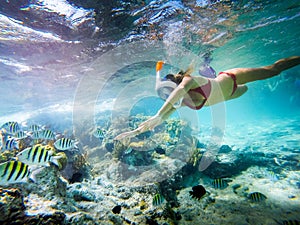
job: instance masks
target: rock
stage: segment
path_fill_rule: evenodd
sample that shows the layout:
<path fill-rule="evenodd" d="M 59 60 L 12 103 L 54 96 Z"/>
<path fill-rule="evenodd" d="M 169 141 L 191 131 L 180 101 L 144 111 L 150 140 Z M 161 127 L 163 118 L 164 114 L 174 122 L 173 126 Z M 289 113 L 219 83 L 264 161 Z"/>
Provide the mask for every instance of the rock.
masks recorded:
<path fill-rule="evenodd" d="M 120 225 L 124 224 L 123 223 L 123 219 L 119 216 L 114 214 L 109 214 L 108 217 L 111 222 L 113 222 L 113 224 Z"/>
<path fill-rule="evenodd" d="M 240 184 L 236 184 L 232 186 L 233 191 L 236 195 L 237 193 L 237 189 L 241 188 L 241 185 Z"/>
<path fill-rule="evenodd" d="M 3 225 L 16 224 L 16 225 L 20 224 L 33 225 L 37 224 L 46 225 L 57 225 L 64 224 L 65 214 L 62 212 L 55 211 L 51 212 L 40 212 L 35 215 L 29 214 L 25 211 L 26 209 L 23 199 L 23 194 L 17 189 L 0 189 L 0 215 L 1 213 L 0 222 Z"/>
<path fill-rule="evenodd" d="M 164 149 L 160 147 L 157 147 L 154 149 L 156 153 L 161 154 L 166 154 L 166 153 L 165 149 Z"/>
<path fill-rule="evenodd" d="M 130 192 L 130 190 L 126 188 L 119 188 L 118 190 L 117 188 L 118 196 L 119 198 L 124 199 L 130 199 L 128 198 L 132 197 L 132 192 Z"/>
<path fill-rule="evenodd" d="M 97 199 L 94 193 L 86 186 L 79 183 L 74 183 L 68 187 L 68 196 L 72 198 L 76 201 L 97 201 Z"/>
<path fill-rule="evenodd" d="M 271 164 L 272 159 L 267 158 L 266 159 L 265 154 L 259 152 L 249 153 L 244 153 L 243 150 L 240 150 L 240 154 L 234 154 L 235 150 L 233 153 L 233 151 L 228 154 L 220 154 L 216 157 L 216 161 L 213 161 L 208 168 L 203 171 L 203 175 L 204 174 L 210 177 L 231 177 L 236 175 L 246 170 L 250 167 L 256 165 L 260 166 L 261 165 L 266 165 Z"/>
<path fill-rule="evenodd" d="M 105 143 L 105 149 L 109 152 L 113 152 L 114 148 L 114 143 L 112 142 L 109 142 Z"/>
<path fill-rule="evenodd" d="M 22 224 L 31 225 L 39 224 L 40 225 L 61 225 L 65 224 L 65 219 L 66 215 L 62 212 L 55 212 L 52 214 L 41 214 L 34 216 L 28 216 L 24 219 Z"/>
<path fill-rule="evenodd" d="M 206 145 L 203 143 L 202 143 L 198 140 L 197 139 L 196 148 L 203 148 L 201 149 L 206 148 Z"/>
<path fill-rule="evenodd" d="M 81 182 L 83 181 L 83 177 L 84 178 L 82 173 L 78 172 L 76 172 L 76 174 L 75 172 L 69 180 L 70 183 Z"/>
<path fill-rule="evenodd" d="M 147 217 L 146 218 L 146 224 L 149 225 L 158 225 L 158 222 L 151 218 Z"/>
<path fill-rule="evenodd" d="M 24 214 L 25 206 L 23 200 L 23 196 L 19 189 L 0 189 L 0 215 L 1 215 L 0 219 L 0 223 L 3 224 L 8 224 L 12 221 L 22 221 L 23 216 L 24 218 Z"/>
<path fill-rule="evenodd" d="M 137 210 L 134 212 L 134 216 L 142 215 L 144 213 L 140 210 Z"/>
<path fill-rule="evenodd" d="M 219 150 L 219 153 L 228 153 L 232 151 L 231 147 L 227 145 L 222 145 Z"/>
<path fill-rule="evenodd" d="M 85 213 L 77 213 L 75 214 L 74 214 L 68 218 L 66 220 L 66 224 L 70 224 L 83 225 L 97 225 L 100 223 L 96 222 L 96 221 L 93 217 Z"/>

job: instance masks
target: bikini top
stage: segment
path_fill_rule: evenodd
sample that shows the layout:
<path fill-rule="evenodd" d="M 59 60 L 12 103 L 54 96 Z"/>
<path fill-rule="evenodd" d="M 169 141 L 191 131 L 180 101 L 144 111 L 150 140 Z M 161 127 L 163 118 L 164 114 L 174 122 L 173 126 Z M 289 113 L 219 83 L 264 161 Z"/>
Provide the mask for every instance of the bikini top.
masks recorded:
<path fill-rule="evenodd" d="M 202 86 L 198 87 L 194 89 L 190 89 L 189 92 L 196 92 L 203 96 L 204 98 L 203 102 L 198 106 L 196 106 L 187 101 L 183 100 L 183 103 L 187 106 L 192 109 L 198 110 L 202 108 L 205 104 L 210 95 L 211 91 L 211 82 L 208 78 L 208 83 Z M 232 96 L 235 92 L 236 91 L 238 86 L 236 76 L 235 74 L 226 72 L 220 72 L 219 75 L 221 74 L 225 74 L 229 76 L 230 76 L 233 81 L 233 89 L 231 95 Z"/>
<path fill-rule="evenodd" d="M 183 100 L 183 103 L 187 106 L 192 109 L 198 110 L 202 108 L 205 104 L 210 95 L 211 91 L 211 82 L 208 78 L 208 83 L 202 86 L 196 87 L 198 88 L 190 89 L 189 92 L 196 92 L 203 96 L 204 98 L 204 99 L 200 105 L 196 106 L 185 100 Z"/>

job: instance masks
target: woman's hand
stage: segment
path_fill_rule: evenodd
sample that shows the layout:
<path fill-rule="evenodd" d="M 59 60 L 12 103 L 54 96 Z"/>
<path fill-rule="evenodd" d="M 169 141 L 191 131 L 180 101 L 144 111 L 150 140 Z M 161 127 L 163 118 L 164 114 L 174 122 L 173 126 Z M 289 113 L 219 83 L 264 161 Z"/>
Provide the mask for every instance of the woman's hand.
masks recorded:
<path fill-rule="evenodd" d="M 125 139 L 129 139 L 141 133 L 143 133 L 147 131 L 152 130 L 157 126 L 163 122 L 163 120 L 160 115 L 155 115 L 144 122 L 140 124 L 138 128 L 132 131 L 126 132 L 125 132 L 121 134 L 116 137 L 115 136 L 115 140 L 119 140 L 120 141 Z"/>
<path fill-rule="evenodd" d="M 137 135 L 138 135 L 139 132 L 138 129 L 135 129 L 135 130 L 127 132 L 122 133 L 115 137 L 114 140 L 118 140 L 119 141 L 132 138 L 133 137 Z"/>
<path fill-rule="evenodd" d="M 150 118 L 144 122 L 140 124 L 138 128 L 136 129 L 140 129 L 141 134 L 142 133 L 145 132 L 149 130 L 152 130 L 157 126 L 163 122 L 163 121 L 162 117 L 156 114 L 156 115 Z"/>

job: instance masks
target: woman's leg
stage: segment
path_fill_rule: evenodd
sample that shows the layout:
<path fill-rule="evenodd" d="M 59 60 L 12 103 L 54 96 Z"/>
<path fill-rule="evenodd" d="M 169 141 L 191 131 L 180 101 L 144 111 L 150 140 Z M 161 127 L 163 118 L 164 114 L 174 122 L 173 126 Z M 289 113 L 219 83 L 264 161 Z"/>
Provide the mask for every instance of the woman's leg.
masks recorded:
<path fill-rule="evenodd" d="M 236 76 L 237 84 L 243 84 L 254 81 L 259 80 L 270 78 L 279 74 L 283 71 L 293 67 L 300 64 L 300 56 L 292 56 L 292 57 L 281 59 L 277 61 L 273 64 L 271 65 L 258 68 L 237 68 L 224 71 L 226 73 L 232 73 Z"/>
<path fill-rule="evenodd" d="M 237 89 L 236 90 L 232 96 L 229 96 L 231 97 L 227 100 L 231 99 L 234 99 L 239 97 L 243 95 L 248 89 L 249 88 L 245 85 L 238 85 Z"/>

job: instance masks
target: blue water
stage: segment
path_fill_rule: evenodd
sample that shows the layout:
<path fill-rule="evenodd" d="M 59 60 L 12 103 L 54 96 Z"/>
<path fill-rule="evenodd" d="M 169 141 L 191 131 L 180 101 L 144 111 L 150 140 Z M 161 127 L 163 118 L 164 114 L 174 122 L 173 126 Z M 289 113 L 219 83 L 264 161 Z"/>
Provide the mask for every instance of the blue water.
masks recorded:
<path fill-rule="evenodd" d="M 138 122 L 140 115 L 153 116 L 164 103 L 155 93 L 155 65 L 157 60 L 165 60 L 163 74 L 174 73 L 187 68 L 191 62 L 196 66 L 193 75 L 198 76 L 198 70 L 209 55 L 211 67 L 218 73 L 234 67 L 258 67 L 272 64 L 279 59 L 300 54 L 300 0 L 236 1 L 202 0 L 192 1 L 140 1 L 28 0 L 2 0 L 0 5 L 0 125 L 9 121 L 17 121 L 24 130 L 31 124 L 37 124 L 79 141 L 79 148 L 87 155 L 92 154 L 87 159 L 95 168 L 93 172 L 101 174 L 97 169 L 106 169 L 119 187 L 119 177 L 122 182 L 137 168 L 145 166 L 129 164 L 129 174 L 116 172 L 118 166 L 115 159 L 109 161 L 114 136 L 129 128 L 132 115 Z M 244 193 L 213 191 L 208 201 L 216 197 L 217 201 L 208 203 L 207 213 L 218 221 L 226 213 L 240 215 L 251 224 L 273 224 L 275 219 L 299 218 L 298 195 L 300 98 L 300 65 L 270 79 L 249 83 L 247 93 L 239 98 L 197 111 L 186 108 L 177 110 L 171 117 L 185 120 L 192 129 L 188 144 L 197 139 L 200 151 L 206 146 L 205 154 L 210 152 L 211 145 L 228 145 L 229 152 L 220 153 L 213 167 L 203 168 L 204 173 L 186 174 L 186 180 L 178 196 L 181 206 L 182 215 L 186 213 L 185 204 L 192 209 L 201 207 L 202 212 L 206 206 L 190 203 L 188 188 L 200 182 L 209 187 L 208 177 L 213 179 L 220 172 L 228 173 L 241 188 L 234 191 L 249 192 L 245 188 L 260 188 L 270 195 L 268 208 L 263 204 L 256 206 L 243 202 Z M 157 179 L 162 179 L 164 171 L 168 179 L 185 165 L 195 150 L 183 142 L 174 149 L 171 145 L 177 137 L 172 129 L 172 141 L 162 140 L 168 154 L 160 156 L 160 161 L 174 157 L 180 164 L 166 169 L 165 162 L 149 164 L 150 173 L 158 165 Z M 142 144 L 139 161 L 130 155 L 132 149 L 127 149 L 123 161 L 144 162 L 143 156 L 151 158 L 144 146 L 154 140 L 145 134 L 146 140 L 137 139 L 137 144 Z M 109 129 L 108 138 L 102 142 L 92 135 L 95 127 Z M 265 183 L 259 179 L 275 168 L 275 175 L 280 175 L 275 184 Z M 97 209 L 90 208 L 99 219 Z M 66 169 L 69 174 L 68 180 L 74 174 Z M 289 195 L 298 196 L 291 201 Z M 96 203 L 99 207 L 111 207 Z M 255 220 L 257 211 L 261 215 Z M 260 209 L 269 208 L 267 213 Z M 215 209 L 220 211 L 214 216 Z M 227 200 L 222 204 L 222 197 Z M 238 199 L 243 203 L 241 208 Z M 228 206 L 227 212 L 224 205 Z"/>
<path fill-rule="evenodd" d="M 170 2 L 166 1 L 150 2 L 148 6 L 135 4 L 126 10 L 122 7 L 112 9 L 114 13 L 134 15 L 130 26 L 124 24 L 124 34 L 120 37 L 114 33 L 113 23 L 100 23 L 93 15 L 93 5 L 85 8 L 85 4 L 78 2 L 72 5 L 65 1 L 58 1 L 2 2 L 0 10 L 1 42 L 0 66 L 1 92 L 1 122 L 12 120 L 23 121 L 32 118 L 41 123 L 54 123 L 58 126 L 72 128 L 74 106 L 82 80 L 91 73 L 86 89 L 94 83 L 106 83 L 102 89 L 95 87 L 92 99 L 87 93 L 81 101 L 85 102 L 92 101 L 91 108 L 95 114 L 113 110 L 115 101 L 124 89 L 140 79 L 149 79 L 149 90 L 155 85 L 150 83 L 155 73 L 154 68 L 155 60 L 164 59 L 177 68 L 184 68 L 192 61 L 200 63 L 204 54 L 209 52 L 212 59 L 211 65 L 217 72 L 234 67 L 256 67 L 270 64 L 281 58 L 300 54 L 299 40 L 300 32 L 298 28 L 300 23 L 299 1 L 236 2 L 217 3 L 206 1 L 197 1 L 196 4 L 177 1 Z M 266 118 L 295 117 L 299 115 L 300 97 L 300 90 L 297 82 L 300 78 L 300 67 L 295 67 L 274 78 L 249 84 L 249 91 L 241 98 L 225 103 L 227 123 L 249 120 L 262 120 Z M 147 45 L 154 42 L 162 44 L 162 48 L 137 53 L 137 49 L 126 50 L 126 54 L 119 63 L 112 55 L 108 63 L 112 64 L 116 63 L 116 68 L 107 68 L 107 65 L 95 66 L 102 56 L 109 53 L 119 46 L 126 46 L 127 42 L 142 41 Z M 142 97 L 131 104 L 130 114 L 141 112 L 152 116 L 162 103 L 152 91 L 148 100 Z M 203 124 L 210 121 L 211 109 L 204 109 L 197 113 Z M 136 54 L 140 54 L 138 60 L 141 64 L 130 66 L 126 57 L 135 58 Z M 135 95 L 143 90 L 136 87 L 125 91 Z M 102 31 L 103 29 L 112 30 L 110 35 Z M 151 103 L 155 107 L 143 107 Z"/>

